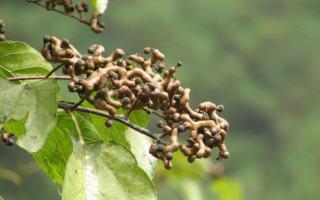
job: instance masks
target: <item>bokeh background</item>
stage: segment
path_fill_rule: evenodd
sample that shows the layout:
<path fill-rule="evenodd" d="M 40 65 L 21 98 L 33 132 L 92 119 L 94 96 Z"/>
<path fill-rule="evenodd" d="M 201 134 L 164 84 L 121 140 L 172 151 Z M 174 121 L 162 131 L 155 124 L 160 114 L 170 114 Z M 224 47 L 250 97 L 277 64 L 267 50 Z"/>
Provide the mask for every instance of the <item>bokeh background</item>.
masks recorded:
<path fill-rule="evenodd" d="M 48 34 L 68 39 L 84 53 L 90 44 L 97 43 L 104 44 L 110 53 L 114 48 L 124 48 L 128 54 L 140 51 L 146 46 L 158 47 L 166 54 L 167 64 L 173 65 L 180 60 L 185 64 L 178 74 L 184 86 L 192 88 L 192 104 L 196 105 L 202 101 L 211 100 L 225 106 L 224 117 L 229 120 L 231 127 L 227 142 L 231 155 L 229 159 L 221 163 L 214 160 L 196 163 L 192 165 L 178 159 L 174 171 L 164 171 L 160 166 L 156 182 L 160 200 L 170 199 L 177 200 L 257 200 L 283 200 L 320 199 L 320 151 L 319 147 L 320 135 L 320 1 L 314 0 L 226 0 L 222 1 L 208 0 L 195 1 L 191 0 L 110 0 L 108 11 L 104 17 L 108 31 L 97 36 L 86 27 L 72 20 L 29 4 L 22 0 L 0 0 L 0 17 L 7 23 L 7 39 L 25 41 L 39 50 L 42 45 L 42 36 Z M 59 187 L 51 182 L 35 164 L 30 156 L 18 148 L 9 148 L 0 144 L 0 194 L 7 200 L 59 200 Z"/>

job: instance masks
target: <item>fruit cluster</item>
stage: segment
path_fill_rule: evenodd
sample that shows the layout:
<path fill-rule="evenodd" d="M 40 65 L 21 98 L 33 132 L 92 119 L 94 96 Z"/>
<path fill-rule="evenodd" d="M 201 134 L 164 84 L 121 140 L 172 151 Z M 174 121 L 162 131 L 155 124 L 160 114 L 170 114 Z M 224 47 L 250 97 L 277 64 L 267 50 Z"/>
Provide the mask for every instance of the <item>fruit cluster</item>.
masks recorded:
<path fill-rule="evenodd" d="M 3 21 L 3 20 L 0 19 L 0 41 L 4 41 L 5 39 L 5 25 Z"/>
<path fill-rule="evenodd" d="M 180 62 L 175 66 L 168 68 L 165 67 L 165 55 L 156 49 L 148 47 L 144 49 L 144 55 L 134 54 L 127 57 L 122 49 L 117 49 L 108 56 L 104 58 L 105 48 L 100 45 L 93 45 L 88 49 L 89 55 L 81 55 L 68 40 L 61 40 L 55 37 L 44 36 L 44 47 L 41 54 L 51 63 L 59 63 L 63 68 L 63 74 L 70 76 L 69 90 L 78 93 L 81 99 L 84 99 L 91 103 L 97 109 L 108 112 L 112 116 L 116 115 L 116 111 L 121 108 L 126 111 L 126 118 L 134 109 L 147 109 L 153 112 L 162 111 L 159 115 L 162 119 L 157 124 L 162 130 L 161 140 L 165 142 L 154 143 L 150 148 L 150 153 L 157 158 L 162 160 L 167 169 L 172 167 L 173 152 L 179 150 L 187 157 L 189 162 L 193 162 L 197 158 L 208 158 L 215 146 L 220 150 L 218 159 L 223 159 L 229 156 L 225 143 L 225 140 L 229 126 L 228 122 L 217 114 L 223 111 L 223 106 L 215 104 L 211 102 L 203 102 L 198 105 L 197 109 L 193 110 L 189 104 L 190 93 L 191 89 L 182 87 L 180 81 L 175 78 L 175 74 L 178 67 L 182 65 Z M 111 126 L 110 120 L 106 120 L 106 125 Z"/>
<path fill-rule="evenodd" d="M 57 6 L 63 7 L 63 11 L 58 10 L 61 14 L 61 12 L 76 19 L 82 23 L 87 25 L 90 26 L 93 31 L 97 33 L 100 33 L 104 31 L 105 26 L 99 19 L 101 15 L 99 13 L 93 12 L 91 13 L 91 17 L 87 19 L 83 16 L 84 13 L 88 13 L 89 11 L 89 7 L 87 3 L 83 1 L 77 4 L 73 3 L 73 0 L 26 0 L 27 2 L 34 3 L 43 7 L 47 8 L 47 10 L 52 10 L 56 9 Z M 72 14 L 76 11 L 78 15 L 78 16 Z"/>

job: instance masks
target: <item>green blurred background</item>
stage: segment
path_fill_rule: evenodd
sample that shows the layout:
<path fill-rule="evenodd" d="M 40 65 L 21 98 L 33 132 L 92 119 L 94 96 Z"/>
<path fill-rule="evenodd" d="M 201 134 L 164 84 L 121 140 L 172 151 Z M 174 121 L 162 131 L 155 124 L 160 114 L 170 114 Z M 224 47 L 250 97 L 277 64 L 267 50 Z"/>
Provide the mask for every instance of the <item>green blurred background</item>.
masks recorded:
<path fill-rule="evenodd" d="M 109 52 L 116 48 L 124 48 L 128 54 L 140 51 L 146 46 L 157 47 L 167 55 L 167 65 L 173 65 L 180 60 L 184 62 L 184 67 L 178 71 L 178 78 L 182 80 L 183 85 L 192 88 L 192 102 L 194 106 L 203 101 L 210 100 L 225 106 L 224 117 L 230 121 L 231 128 L 227 143 L 231 155 L 229 159 L 221 163 L 216 162 L 213 155 L 210 162 L 197 162 L 194 166 L 178 159 L 177 167 L 172 171 L 164 171 L 160 166 L 156 183 L 159 193 L 159 199 L 188 200 L 242 200 L 283 200 L 320 199 L 319 189 L 320 183 L 320 127 L 319 123 L 320 115 L 320 1 L 314 0 L 226 0 L 222 1 L 208 0 L 110 0 L 108 11 L 103 18 L 107 25 L 107 32 L 97 35 L 75 21 L 26 3 L 22 0 L 0 0 L 0 17 L 7 23 L 7 39 L 24 41 L 40 50 L 42 43 L 42 36 L 46 34 L 68 39 L 83 52 L 93 43 L 100 43 L 105 45 Z M 0 145 L 0 194 L 7 200 L 44 200 L 59 200 L 59 187 L 51 182 L 36 166 L 29 155 L 17 148 L 10 148 Z"/>

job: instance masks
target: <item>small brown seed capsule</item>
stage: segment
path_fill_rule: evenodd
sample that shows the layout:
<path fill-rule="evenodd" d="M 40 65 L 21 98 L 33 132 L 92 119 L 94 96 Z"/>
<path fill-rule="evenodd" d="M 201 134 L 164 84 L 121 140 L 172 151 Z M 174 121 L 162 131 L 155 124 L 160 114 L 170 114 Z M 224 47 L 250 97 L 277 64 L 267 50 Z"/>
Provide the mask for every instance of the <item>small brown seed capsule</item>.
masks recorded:
<path fill-rule="evenodd" d="M 130 98 L 126 97 L 121 100 L 122 105 L 128 105 L 130 102 Z"/>
<path fill-rule="evenodd" d="M 166 155 L 167 160 L 169 160 L 169 161 L 173 159 L 173 155 L 172 152 L 168 152 Z"/>
<path fill-rule="evenodd" d="M 43 42 L 46 43 L 48 43 L 50 40 L 50 36 L 46 35 L 43 37 Z"/>
<path fill-rule="evenodd" d="M 75 92 L 76 90 L 76 86 L 74 82 L 70 82 L 68 85 L 68 88 L 70 92 Z"/>
<path fill-rule="evenodd" d="M 213 136 L 212 137 L 216 142 L 220 142 L 222 138 L 222 136 L 220 134 L 216 134 Z"/>
<path fill-rule="evenodd" d="M 184 89 L 181 87 L 178 88 L 178 93 L 180 94 L 184 94 Z"/>
<path fill-rule="evenodd" d="M 75 8 L 77 11 L 78 12 L 80 13 L 84 12 L 83 6 L 81 4 L 77 4 Z"/>
<path fill-rule="evenodd" d="M 89 54 L 93 54 L 95 52 L 96 48 L 93 46 L 89 48 L 88 51 Z"/>
<path fill-rule="evenodd" d="M 150 47 L 145 47 L 143 51 L 144 51 L 145 54 L 149 54 L 151 51 Z"/>
<path fill-rule="evenodd" d="M 193 163 L 195 161 L 196 157 L 197 156 L 189 156 L 188 158 L 188 162 L 191 163 Z"/>
<path fill-rule="evenodd" d="M 186 128 L 185 125 L 182 124 L 178 126 L 178 131 L 181 132 L 185 131 Z"/>
<path fill-rule="evenodd" d="M 109 128 L 110 127 L 112 127 L 113 123 L 113 121 L 111 120 L 106 120 L 105 125 L 105 126 Z"/>
<path fill-rule="evenodd" d="M 217 108 L 218 113 L 219 112 L 223 112 L 224 108 L 224 106 L 222 105 L 218 105 Z"/>
<path fill-rule="evenodd" d="M 143 83 L 144 82 L 140 79 L 142 78 L 135 78 L 134 80 L 136 85 L 139 85 Z"/>
<path fill-rule="evenodd" d="M 164 124 L 165 123 L 161 120 L 157 122 L 157 127 L 159 128 L 163 128 Z"/>
<path fill-rule="evenodd" d="M 207 129 L 205 129 L 204 132 L 205 135 L 210 136 L 211 136 L 211 131 L 210 131 Z"/>
<path fill-rule="evenodd" d="M 69 40 L 65 39 L 64 39 L 60 42 L 63 42 L 61 44 L 61 48 L 69 48 L 70 47 L 70 43 Z"/>
<path fill-rule="evenodd" d="M 163 147 L 165 146 L 157 146 L 156 151 L 161 152 L 163 152 L 165 148 Z"/>
<path fill-rule="evenodd" d="M 163 63 L 160 63 L 160 64 L 155 67 L 157 68 L 155 68 L 158 73 L 162 73 L 165 67 Z"/>
<path fill-rule="evenodd" d="M 82 2 L 81 5 L 82 7 L 84 12 L 88 12 L 89 11 L 89 7 L 87 3 L 86 2 Z"/>
<path fill-rule="evenodd" d="M 175 95 L 173 96 L 174 100 L 178 102 L 181 98 L 181 95 Z"/>

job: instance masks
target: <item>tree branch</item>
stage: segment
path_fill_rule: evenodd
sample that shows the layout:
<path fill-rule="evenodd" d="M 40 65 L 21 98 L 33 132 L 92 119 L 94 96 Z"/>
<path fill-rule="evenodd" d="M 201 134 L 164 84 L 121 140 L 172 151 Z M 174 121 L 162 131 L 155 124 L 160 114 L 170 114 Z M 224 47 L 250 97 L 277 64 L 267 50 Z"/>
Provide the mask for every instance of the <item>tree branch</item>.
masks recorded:
<path fill-rule="evenodd" d="M 58 102 L 58 107 L 67 111 L 77 111 L 89 113 L 98 115 L 104 117 L 117 121 L 133 129 L 140 133 L 149 137 L 155 140 L 159 143 L 161 144 L 165 144 L 161 139 L 162 134 L 154 134 L 152 133 L 148 130 L 137 125 L 131 123 L 129 120 L 122 116 L 117 116 L 119 115 L 112 116 L 108 113 L 104 111 L 89 108 L 80 106 L 78 104 L 72 103 L 62 102 Z M 45 80 L 49 79 L 62 80 L 70 80 L 70 76 L 52 76 L 48 77 L 44 76 L 28 76 L 24 77 L 11 77 L 6 79 L 10 81 L 31 80 Z M 144 110 L 154 113 L 156 113 L 148 109 L 144 108 Z M 158 115 L 162 118 L 164 116 Z"/>
<path fill-rule="evenodd" d="M 49 78 L 52 74 L 63 66 L 63 64 L 61 64 L 57 66 L 50 71 L 45 77 L 45 78 Z"/>
<path fill-rule="evenodd" d="M 69 14 L 64 13 L 64 12 L 54 8 L 53 8 L 48 11 L 54 11 L 58 13 L 74 19 L 80 22 L 81 23 L 85 24 L 90 26 L 90 22 L 80 18 L 76 17 L 75 15 Z M 44 8 L 47 9 L 47 7 L 45 5 L 41 4 L 39 0 L 26 0 L 26 2 L 35 4 L 36 5 Z"/>
<path fill-rule="evenodd" d="M 43 76 L 27 76 L 23 77 L 13 77 L 7 78 L 7 80 L 12 81 L 28 80 L 37 80 L 48 79 L 63 80 L 70 80 L 70 76 L 53 76 L 49 77 Z"/>
<path fill-rule="evenodd" d="M 88 108 L 80 106 L 74 108 L 75 103 L 58 102 L 58 107 L 67 111 L 71 109 L 74 111 L 77 111 L 84 112 L 97 115 L 111 119 L 119 122 L 137 131 L 138 132 L 151 138 L 162 144 L 164 144 L 164 143 L 160 138 L 161 134 L 154 134 L 152 133 L 148 130 L 137 125 L 131 123 L 129 120 L 122 116 L 117 116 L 119 115 L 112 116 L 106 112 L 104 111 Z"/>

